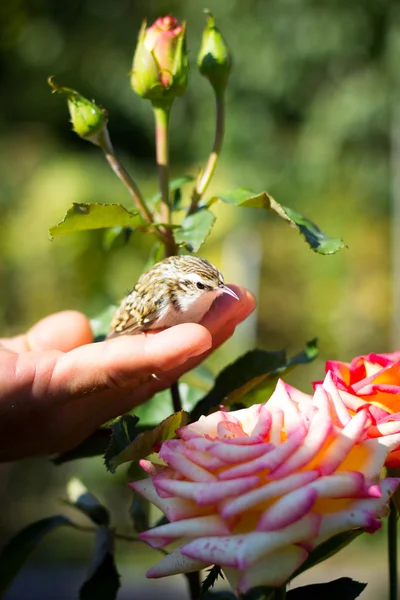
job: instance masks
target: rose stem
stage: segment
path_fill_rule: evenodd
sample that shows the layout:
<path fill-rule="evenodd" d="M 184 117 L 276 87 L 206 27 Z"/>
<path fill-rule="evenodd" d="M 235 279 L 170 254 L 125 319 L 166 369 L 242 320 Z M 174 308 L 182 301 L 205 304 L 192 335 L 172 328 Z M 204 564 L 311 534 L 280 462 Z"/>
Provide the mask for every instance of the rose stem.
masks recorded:
<path fill-rule="evenodd" d="M 122 164 L 117 158 L 107 129 L 102 132 L 103 134 L 99 140 L 99 144 L 104 153 L 107 160 L 111 167 L 118 177 L 123 183 L 124 183 L 132 197 L 137 208 L 144 219 L 149 223 L 153 223 L 153 217 L 136 183 L 125 169 Z"/>
<path fill-rule="evenodd" d="M 223 142 L 225 126 L 225 113 L 224 92 L 215 93 L 216 119 L 215 135 L 214 140 L 213 147 L 203 172 L 199 176 L 193 191 L 189 213 L 190 214 L 196 211 L 199 202 L 210 182 L 214 174 L 221 151 Z"/>
<path fill-rule="evenodd" d="M 390 509 L 388 520 L 388 545 L 389 567 L 389 600 L 398 600 L 398 590 L 397 567 L 397 524 L 398 516 L 396 506 L 392 498 L 389 505 Z"/>
<path fill-rule="evenodd" d="M 198 571 L 187 573 L 185 575 L 187 579 L 189 585 L 190 595 L 191 600 L 198 600 L 201 594 L 200 575 Z"/>
<path fill-rule="evenodd" d="M 159 106 L 153 105 L 154 110 L 156 131 L 156 157 L 158 169 L 160 191 L 161 193 L 161 207 L 160 216 L 163 223 L 170 225 L 172 221 L 171 206 L 169 194 L 169 152 L 168 133 L 170 105 L 161 105 Z M 162 229 L 166 239 L 164 242 L 166 257 L 176 255 L 177 249 L 171 229 Z M 178 382 L 174 382 L 170 388 L 174 413 L 182 410 L 182 403 L 181 401 Z"/>

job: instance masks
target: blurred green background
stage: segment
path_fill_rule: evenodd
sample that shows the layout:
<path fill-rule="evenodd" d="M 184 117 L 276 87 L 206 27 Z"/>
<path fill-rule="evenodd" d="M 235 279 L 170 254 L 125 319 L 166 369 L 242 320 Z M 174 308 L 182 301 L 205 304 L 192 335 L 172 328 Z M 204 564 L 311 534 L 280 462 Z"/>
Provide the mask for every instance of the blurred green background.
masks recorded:
<path fill-rule="evenodd" d="M 291 382 L 307 390 L 312 380 L 321 378 L 326 358 L 351 359 L 354 355 L 392 350 L 400 346 L 400 182 L 397 173 L 400 162 L 400 114 L 396 105 L 400 56 L 400 20 L 398 7 L 388 0 L 218 0 L 207 3 L 234 52 L 234 66 L 227 93 L 227 130 L 224 150 L 210 193 L 242 186 L 270 192 L 278 201 L 313 219 L 327 234 L 343 237 L 349 248 L 327 258 L 312 253 L 299 235 L 278 218 L 256 211 L 217 206 L 218 223 L 201 252 L 223 271 L 227 280 L 249 286 L 258 298 L 258 312 L 209 363 L 214 371 L 255 344 L 268 349 L 299 350 L 307 339 L 318 336 L 321 358 L 291 376 Z M 0 4 L 0 296 L 0 333 L 8 336 L 20 331 L 51 312 L 72 308 L 93 316 L 120 297 L 134 284 L 148 258 L 149 242 L 135 234 L 127 247 L 106 251 L 102 232 L 87 232 L 49 241 L 46 230 L 61 219 L 73 202 L 117 202 L 130 207 L 130 198 L 95 146 L 81 140 L 70 129 L 65 101 L 51 94 L 45 80 L 50 75 L 104 106 L 109 114 L 109 129 L 116 151 L 147 195 L 158 190 L 154 158 L 153 119 L 149 103 L 138 99 L 129 88 L 129 73 L 137 33 L 144 16 L 150 21 L 169 13 L 188 21 L 188 45 L 192 67 L 189 91 L 173 105 L 171 128 L 172 176 L 198 172 L 212 145 L 214 107 L 210 86 L 196 71 L 195 60 L 205 20 L 200 2 L 179 0 L 143 2 L 128 0 L 75 0 L 65 3 L 42 0 L 11 0 Z M 113 477 L 106 473 L 99 458 L 57 468 L 41 460 L 0 467 L 1 538 L 5 538 L 29 521 L 60 510 L 56 501 L 71 473 L 77 474 L 115 509 L 117 523 L 126 526 L 130 494 L 124 487 L 125 473 Z M 37 561 L 79 561 L 91 552 L 76 533 L 54 535 L 35 556 Z M 46 598 L 33 587 L 9 598 Z"/>

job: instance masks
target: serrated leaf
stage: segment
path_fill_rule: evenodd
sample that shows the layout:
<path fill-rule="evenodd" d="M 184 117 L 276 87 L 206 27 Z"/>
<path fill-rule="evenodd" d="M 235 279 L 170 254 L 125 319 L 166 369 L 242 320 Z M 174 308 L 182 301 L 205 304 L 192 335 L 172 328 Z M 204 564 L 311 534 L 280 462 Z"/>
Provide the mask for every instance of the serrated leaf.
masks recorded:
<path fill-rule="evenodd" d="M 175 239 L 178 244 L 179 245 L 184 247 L 191 252 L 197 252 L 211 231 L 212 228 L 216 219 L 215 215 L 210 211 L 206 209 L 200 209 L 196 213 L 189 215 L 182 221 L 181 226 L 175 233 Z"/>
<path fill-rule="evenodd" d="M 72 521 L 61 515 L 56 515 L 51 517 L 45 518 L 29 525 L 22 530 L 5 546 L 0 554 L 0 562 L 1 566 L 0 573 L 0 594 L 3 594 L 8 588 L 30 555 L 46 535 L 61 526 L 73 526 Z"/>
<path fill-rule="evenodd" d="M 316 349 L 315 340 L 312 340 L 304 351 L 292 358 L 287 359 L 285 351 L 267 351 L 259 349 L 251 350 L 223 369 L 218 375 L 212 388 L 204 398 L 200 400 L 191 413 L 191 420 L 197 420 L 202 415 L 206 414 L 213 408 L 221 404 L 228 405 L 237 400 L 246 405 L 254 403 L 255 397 L 250 393 L 257 388 L 257 392 L 262 395 L 261 401 L 266 401 L 268 397 L 267 392 L 268 387 L 273 388 L 276 379 L 294 366 L 314 359 L 316 355 Z"/>
<path fill-rule="evenodd" d="M 116 472 L 110 465 L 110 461 L 124 451 L 139 434 L 138 428 L 136 427 L 139 421 L 137 416 L 126 414 L 117 418 L 109 425 L 109 429 L 111 432 L 111 441 L 105 453 L 104 457 L 106 468 L 112 472 Z"/>
<path fill-rule="evenodd" d="M 100 428 L 74 448 L 58 455 L 52 459 L 53 464 L 60 465 L 66 462 L 83 458 L 87 458 L 96 456 L 103 455 L 110 443 L 110 439 L 111 435 L 109 430 L 105 428 Z"/>
<path fill-rule="evenodd" d="M 332 254 L 345 247 L 345 245 L 341 239 L 329 237 L 320 230 L 312 221 L 293 210 L 280 204 L 271 196 L 267 192 L 255 193 L 250 190 L 244 188 L 240 188 L 235 190 L 227 192 L 211 198 L 207 205 L 211 206 L 215 201 L 220 200 L 225 203 L 231 204 L 242 207 L 267 209 L 274 212 L 302 234 L 311 249 L 320 254 Z"/>
<path fill-rule="evenodd" d="M 72 478 L 67 485 L 67 498 L 62 500 L 64 503 L 78 510 L 84 514 L 97 526 L 109 526 L 110 522 L 110 516 L 109 512 L 105 506 L 91 493 L 87 489 L 78 478 Z"/>
<path fill-rule="evenodd" d="M 176 429 L 185 425 L 189 422 L 189 415 L 184 410 L 171 415 L 165 419 L 155 428 L 139 434 L 122 449 L 118 452 L 111 452 L 107 450 L 106 466 L 113 473 L 117 467 L 126 462 L 139 460 L 146 457 L 154 451 L 154 446 L 158 445 L 169 439 L 174 438 Z"/>
<path fill-rule="evenodd" d="M 221 569 L 220 565 L 213 565 L 208 571 L 206 577 L 201 585 L 200 598 L 203 599 L 208 590 L 215 585 L 216 581 L 220 578 L 225 579 Z"/>
<path fill-rule="evenodd" d="M 324 561 L 332 556 L 348 545 L 361 534 L 366 532 L 364 529 L 356 529 L 340 533 L 330 538 L 311 551 L 307 558 L 297 571 L 295 571 L 291 578 L 292 579 L 319 563 Z"/>
<path fill-rule="evenodd" d="M 73 233 L 80 231 L 116 227 L 126 227 L 143 230 L 149 226 L 139 213 L 128 211 L 123 205 L 119 204 L 81 203 L 74 203 L 60 223 L 50 228 L 49 232 L 51 239 L 58 236 Z"/>
<path fill-rule="evenodd" d="M 80 590 L 79 595 L 79 600 L 115 600 L 120 584 L 120 576 L 116 568 L 114 557 L 114 535 L 113 531 L 104 527 L 98 529 L 96 533 L 96 542 L 95 549 L 87 578 Z"/>
<path fill-rule="evenodd" d="M 317 600 L 333 598 L 343 600 L 354 600 L 359 597 L 362 592 L 368 585 L 364 583 L 358 582 L 347 577 L 343 577 L 336 580 L 324 583 L 312 584 L 293 589 L 286 593 L 288 600 Z"/>

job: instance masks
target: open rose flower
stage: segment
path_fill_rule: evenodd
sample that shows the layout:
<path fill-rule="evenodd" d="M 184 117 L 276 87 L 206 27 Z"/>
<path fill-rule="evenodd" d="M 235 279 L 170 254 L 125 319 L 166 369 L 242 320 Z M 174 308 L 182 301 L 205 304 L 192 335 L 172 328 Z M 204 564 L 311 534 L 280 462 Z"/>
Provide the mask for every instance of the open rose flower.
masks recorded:
<path fill-rule="evenodd" d="M 369 404 L 370 412 L 375 422 L 369 431 L 369 436 L 376 437 L 400 433 L 400 351 L 392 353 L 382 354 L 371 354 L 354 358 L 350 363 L 335 361 L 327 361 L 325 370 L 333 373 L 337 387 L 345 392 L 342 397 L 348 409 L 354 413 L 367 403 Z M 395 467 L 400 466 L 400 449 L 396 448 L 389 454 L 385 463 L 387 467 Z"/>
<path fill-rule="evenodd" d="M 133 489 L 147 498 L 162 510 L 170 522 L 142 533 L 141 538 L 156 548 L 174 545 L 168 555 L 149 570 L 146 577 L 155 578 L 202 569 L 214 564 L 219 564 L 238 593 L 244 593 L 254 585 L 279 586 L 285 583 L 318 544 L 337 533 L 357 528 L 373 532 L 380 527 L 380 517 L 386 516 L 388 499 L 399 484 L 396 478 L 380 479 L 381 470 L 389 451 L 400 442 L 400 434 L 372 439 L 365 439 L 372 420 L 368 405 L 353 415 L 345 405 L 329 373 L 323 384 L 317 387 L 314 396 L 310 396 L 280 382 L 268 403 L 233 412 L 220 411 L 176 431 L 180 438 L 164 442 L 159 453 L 162 465 L 142 460 L 141 465 L 152 477 L 129 484 Z"/>

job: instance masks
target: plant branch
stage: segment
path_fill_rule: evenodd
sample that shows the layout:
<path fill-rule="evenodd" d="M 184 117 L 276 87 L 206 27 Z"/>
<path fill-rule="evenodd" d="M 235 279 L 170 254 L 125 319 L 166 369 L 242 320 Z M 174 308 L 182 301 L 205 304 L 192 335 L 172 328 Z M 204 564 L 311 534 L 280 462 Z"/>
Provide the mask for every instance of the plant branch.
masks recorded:
<path fill-rule="evenodd" d="M 216 111 L 216 124 L 214 141 L 212 150 L 209 157 L 206 165 L 203 171 L 199 175 L 192 193 L 191 205 L 189 209 L 189 215 L 196 211 L 198 204 L 207 188 L 214 174 L 221 151 L 223 142 L 225 126 L 225 111 L 224 94 L 222 92 L 215 95 Z"/>
<path fill-rule="evenodd" d="M 389 506 L 390 506 L 390 513 L 388 519 L 388 546 L 389 568 L 389 600 L 398 600 L 398 586 L 397 563 L 397 524 L 398 516 L 396 506 L 391 498 Z"/>
<path fill-rule="evenodd" d="M 127 188 L 133 199 L 137 209 L 145 220 L 149 223 L 153 223 L 153 216 L 146 204 L 146 203 L 138 187 L 135 182 L 117 158 L 107 129 L 105 127 L 98 142 L 98 144 L 103 151 L 109 164 L 117 176 Z"/>
<path fill-rule="evenodd" d="M 189 587 L 190 595 L 190 600 L 199 600 L 201 591 L 200 574 L 197 570 L 193 572 L 187 573 L 185 575 L 187 579 Z"/>
<path fill-rule="evenodd" d="M 158 169 L 159 183 L 161 195 L 161 201 L 160 218 L 161 222 L 168 225 L 172 224 L 172 215 L 169 190 L 169 145 L 168 134 L 170 106 L 153 106 L 154 110 L 156 131 L 156 157 Z M 166 256 L 173 256 L 176 252 L 176 246 L 171 229 L 164 228 L 162 231 L 166 239 L 164 240 Z"/>

